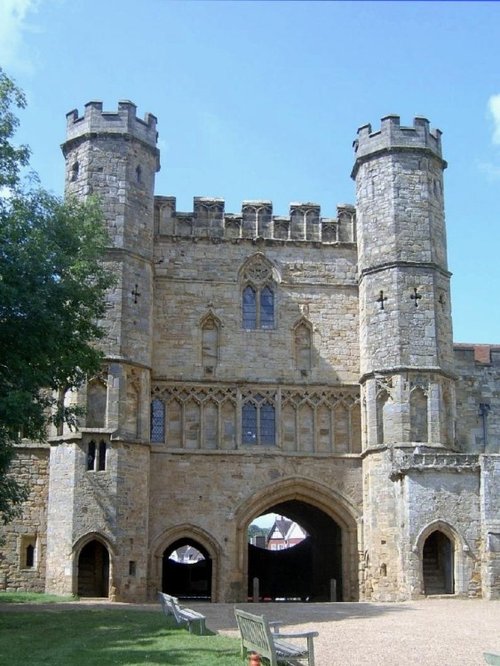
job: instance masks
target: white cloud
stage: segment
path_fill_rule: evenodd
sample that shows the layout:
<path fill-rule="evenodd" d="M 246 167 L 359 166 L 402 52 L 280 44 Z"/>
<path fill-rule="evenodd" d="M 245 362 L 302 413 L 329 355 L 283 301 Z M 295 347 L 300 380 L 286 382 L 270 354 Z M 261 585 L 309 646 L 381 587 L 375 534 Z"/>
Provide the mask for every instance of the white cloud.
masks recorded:
<path fill-rule="evenodd" d="M 33 31 L 33 26 L 26 21 L 29 15 L 37 10 L 39 4 L 39 0 L 0 0 L 0 64 L 8 73 L 12 70 L 25 72 L 33 70 L 33 65 L 29 53 L 24 44 L 24 33 L 27 31 Z"/>
<path fill-rule="evenodd" d="M 488 109 L 493 119 L 494 127 L 492 140 L 494 144 L 500 145 L 500 94 L 495 94 L 490 97 L 488 101 Z"/>

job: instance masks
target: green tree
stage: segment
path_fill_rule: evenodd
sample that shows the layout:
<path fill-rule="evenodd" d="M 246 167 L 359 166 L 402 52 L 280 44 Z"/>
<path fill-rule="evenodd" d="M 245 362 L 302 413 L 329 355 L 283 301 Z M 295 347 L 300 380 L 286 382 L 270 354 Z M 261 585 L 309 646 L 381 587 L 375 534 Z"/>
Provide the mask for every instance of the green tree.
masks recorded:
<path fill-rule="evenodd" d="M 22 109 L 25 105 L 24 94 L 0 68 L 0 515 L 5 523 L 12 518 L 26 495 L 26 489 L 7 473 L 17 444 L 23 437 L 43 441 L 49 421 L 75 423 L 77 409 L 64 408 L 57 396 L 77 387 L 100 367 L 102 356 L 95 343 L 104 334 L 98 323 L 104 314 L 106 289 L 112 285 L 113 278 L 102 262 L 107 239 L 101 212 L 96 201 L 63 201 L 40 188 L 35 180 L 22 178 L 23 171 L 29 163 L 29 148 L 11 143 L 19 122 L 13 108 Z"/>

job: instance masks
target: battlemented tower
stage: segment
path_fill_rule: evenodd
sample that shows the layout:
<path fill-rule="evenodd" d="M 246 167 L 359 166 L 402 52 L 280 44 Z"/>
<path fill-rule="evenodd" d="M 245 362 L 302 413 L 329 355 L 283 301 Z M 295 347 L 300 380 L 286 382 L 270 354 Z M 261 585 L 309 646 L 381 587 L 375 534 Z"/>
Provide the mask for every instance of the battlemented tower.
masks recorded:
<path fill-rule="evenodd" d="M 370 124 L 360 128 L 354 145 L 355 161 L 352 177 L 356 180 L 360 327 L 360 383 L 363 397 L 365 544 L 373 555 L 367 574 L 368 593 L 376 585 L 380 599 L 386 594 L 391 597 L 406 585 L 397 575 L 404 570 L 398 561 L 398 554 L 401 550 L 402 524 L 398 511 L 398 483 L 390 479 L 394 459 L 403 451 L 453 448 L 454 416 L 454 392 L 450 298 L 443 199 L 443 173 L 446 163 L 442 158 L 440 130 L 431 131 L 427 119 L 415 118 L 413 127 L 402 127 L 398 116 L 383 117 L 380 131 L 372 132 Z"/>
<path fill-rule="evenodd" d="M 51 432 L 49 443 L 24 441 L 17 447 L 13 472 L 30 485 L 22 516 L 0 530 L 0 587 L 142 602 L 155 599 L 159 590 L 180 598 L 232 603 L 253 599 L 331 601 L 391 601 L 442 595 L 500 598 L 500 345 L 453 345 L 444 212 L 441 133 L 421 117 L 405 128 L 397 116 L 383 117 L 380 130 L 362 126 L 354 143 L 356 205 L 338 205 L 336 218 L 322 217 L 319 203 L 291 203 L 288 215 L 275 215 L 270 199 L 244 201 L 239 213 L 226 213 L 223 198 L 194 196 L 192 211 L 178 211 L 174 195 L 154 195 L 154 178 L 159 165 L 155 116 L 137 117 L 135 104 L 121 101 L 116 112 L 104 112 L 100 102 L 89 102 L 82 117 L 74 110 L 67 115 L 66 195 L 99 198 L 110 238 L 105 260 L 117 278 L 106 303 L 103 370 L 69 399 L 85 409 L 78 431 Z M 249 525 L 269 512 L 298 523 L 308 536 L 290 550 L 267 551 L 249 542 Z"/>
<path fill-rule="evenodd" d="M 94 535 L 99 532 L 113 547 L 113 584 L 123 597 L 143 594 L 146 578 L 149 469 L 149 403 L 152 348 L 153 218 L 154 179 L 159 166 L 155 117 L 148 113 L 144 120 L 137 118 L 135 105 L 126 101 L 119 103 L 117 112 L 103 112 L 101 102 L 88 102 L 82 118 L 75 110 L 67 114 L 67 138 L 62 147 L 66 162 L 66 196 L 97 197 L 103 209 L 110 240 L 106 261 L 116 277 L 116 283 L 108 295 L 106 319 L 101 323 L 107 332 L 103 342 L 106 364 L 98 377 L 90 378 L 86 388 L 72 398 L 87 409 L 78 433 L 66 431 L 53 442 L 50 464 L 50 498 L 48 512 L 48 557 L 47 588 L 59 592 L 99 594 L 108 587 L 110 571 L 109 552 Z M 79 589 L 72 589 L 73 572 L 71 565 L 61 566 L 76 542 L 79 555 Z M 71 511 L 68 507 L 68 487 L 71 495 Z"/>

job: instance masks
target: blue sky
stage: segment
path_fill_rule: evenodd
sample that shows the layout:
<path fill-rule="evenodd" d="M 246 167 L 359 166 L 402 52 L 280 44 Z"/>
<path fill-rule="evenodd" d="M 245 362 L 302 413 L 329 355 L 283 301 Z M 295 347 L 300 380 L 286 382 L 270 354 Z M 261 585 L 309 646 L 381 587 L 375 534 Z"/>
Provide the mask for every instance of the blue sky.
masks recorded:
<path fill-rule="evenodd" d="M 244 199 L 272 199 L 275 214 L 286 214 L 291 201 L 313 201 L 321 204 L 323 216 L 334 216 L 337 203 L 354 203 L 354 184 L 349 177 L 353 161 L 352 144 L 358 127 L 369 122 L 376 130 L 383 115 L 399 113 L 402 124 L 411 125 L 414 115 L 424 115 L 443 132 L 443 150 L 449 165 L 445 175 L 449 267 L 451 271 L 455 342 L 500 343 L 498 302 L 500 286 L 500 2 L 190 2 L 158 0 L 0 0 L 0 64 L 26 92 L 30 107 L 22 113 L 19 140 L 28 143 L 33 150 L 32 164 L 47 189 L 62 195 L 63 161 L 59 146 L 65 134 L 65 113 L 94 99 L 102 100 L 106 110 L 115 111 L 118 99 L 134 100 L 141 116 L 148 110 L 158 117 L 162 168 L 157 179 L 157 194 L 177 196 L 178 210 L 192 210 L 192 196 L 220 196 L 226 199 L 226 212 L 238 212 Z"/>

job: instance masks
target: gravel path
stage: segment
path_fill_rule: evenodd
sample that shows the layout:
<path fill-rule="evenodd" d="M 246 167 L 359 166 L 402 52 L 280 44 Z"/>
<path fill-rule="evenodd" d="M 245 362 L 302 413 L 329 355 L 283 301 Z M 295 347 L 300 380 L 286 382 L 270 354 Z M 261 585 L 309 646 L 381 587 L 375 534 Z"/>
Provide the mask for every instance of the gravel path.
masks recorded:
<path fill-rule="evenodd" d="M 484 664 L 483 651 L 500 651 L 500 601 L 445 599 L 440 598 L 412 602 L 384 604 L 376 603 L 272 604 L 236 604 L 243 609 L 275 619 L 283 620 L 287 629 L 319 631 L 319 637 L 314 640 L 317 666 L 403 666 L 417 664 L 421 666 L 472 666 Z M 224 634 L 237 635 L 233 613 L 233 606 L 229 604 L 197 604 L 196 608 L 207 616 L 207 626 Z"/>
<path fill-rule="evenodd" d="M 500 652 L 500 601 L 467 600 L 439 598 L 403 603 L 341 603 L 301 604 L 297 603 L 235 604 L 239 607 L 284 622 L 283 630 L 317 630 L 320 636 L 314 640 L 317 666 L 402 666 L 418 664 L 424 666 L 484 666 L 483 651 Z M 237 636 L 233 604 L 191 603 L 192 607 L 206 615 L 208 627 L 222 634 Z M 158 604 L 133 605 L 90 600 L 74 603 L 57 604 L 58 610 L 94 606 L 114 608 L 122 607 L 140 610 L 160 610 Z M 0 612 L 39 610 L 41 606 L 1 604 Z"/>

